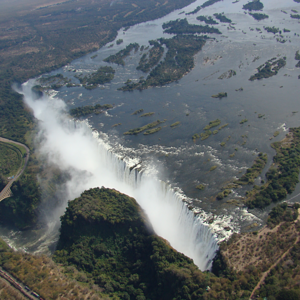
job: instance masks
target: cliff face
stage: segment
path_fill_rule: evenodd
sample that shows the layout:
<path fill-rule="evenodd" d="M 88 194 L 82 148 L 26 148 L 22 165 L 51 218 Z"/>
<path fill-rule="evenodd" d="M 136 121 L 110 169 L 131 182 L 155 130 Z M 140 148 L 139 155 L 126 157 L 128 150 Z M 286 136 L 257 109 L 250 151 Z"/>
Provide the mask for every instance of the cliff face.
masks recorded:
<path fill-rule="evenodd" d="M 154 234 L 152 229 L 147 223 L 147 219 L 134 199 L 129 197 L 114 190 L 103 188 L 96 188 L 84 192 L 80 197 L 69 203 L 66 213 L 62 218 L 61 236 L 54 257 L 56 261 L 66 266 L 73 266 L 86 273 L 87 277 L 93 279 L 94 283 L 101 287 L 103 294 L 122 299 L 201 299 L 209 280 L 193 263 L 192 260 L 179 253 L 169 246 L 167 242 Z"/>

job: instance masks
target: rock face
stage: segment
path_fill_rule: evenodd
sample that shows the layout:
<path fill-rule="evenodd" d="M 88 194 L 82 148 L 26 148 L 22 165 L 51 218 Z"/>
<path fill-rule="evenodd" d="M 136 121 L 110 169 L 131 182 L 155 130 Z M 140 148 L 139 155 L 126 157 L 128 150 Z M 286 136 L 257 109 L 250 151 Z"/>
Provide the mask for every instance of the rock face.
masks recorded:
<path fill-rule="evenodd" d="M 163 239 L 155 235 L 152 228 L 149 224 L 145 215 L 135 200 L 112 189 L 96 188 L 85 192 L 78 198 L 70 202 L 62 219 L 61 236 L 53 259 L 66 266 L 74 266 L 81 271 L 85 272 L 88 278 L 92 278 L 96 284 L 102 288 L 103 294 L 118 299 L 201 299 L 208 283 L 202 272 L 193 264 L 192 260 L 177 252 Z"/>

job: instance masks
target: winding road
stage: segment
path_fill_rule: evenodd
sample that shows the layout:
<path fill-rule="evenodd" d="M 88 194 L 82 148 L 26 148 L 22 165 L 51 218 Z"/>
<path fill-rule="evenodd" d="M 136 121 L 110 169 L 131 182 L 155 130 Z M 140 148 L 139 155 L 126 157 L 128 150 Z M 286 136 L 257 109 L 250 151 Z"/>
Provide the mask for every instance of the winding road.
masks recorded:
<path fill-rule="evenodd" d="M 24 165 L 23 162 L 23 157 L 21 157 L 22 163 L 21 161 L 21 165 L 17 173 L 14 177 L 14 178 L 10 180 L 0 193 L 0 202 L 6 198 L 10 197 L 12 195 L 11 192 L 10 188 L 13 182 L 19 178 L 21 176 L 25 169 L 27 165 L 29 158 L 30 152 L 29 148 L 25 145 L 21 143 L 11 140 L 1 137 L 0 138 L 0 142 L 9 143 L 17 145 L 23 147 L 26 151 L 26 156 L 24 160 Z M 22 166 L 23 164 L 23 168 Z"/>

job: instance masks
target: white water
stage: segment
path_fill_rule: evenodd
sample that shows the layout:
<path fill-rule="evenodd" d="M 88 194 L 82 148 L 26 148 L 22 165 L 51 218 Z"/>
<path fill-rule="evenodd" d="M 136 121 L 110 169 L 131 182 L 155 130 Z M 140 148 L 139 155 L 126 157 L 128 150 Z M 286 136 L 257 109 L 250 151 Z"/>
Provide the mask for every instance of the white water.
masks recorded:
<path fill-rule="evenodd" d="M 90 188 L 103 186 L 116 189 L 136 199 L 146 213 L 156 233 L 170 242 L 171 246 L 193 259 L 195 264 L 202 270 L 210 269 L 212 261 L 218 248 L 217 239 L 208 226 L 203 223 L 199 217 L 195 217 L 193 212 L 189 210 L 181 195 L 177 193 L 166 184 L 158 180 L 152 175 L 142 174 L 136 170 L 131 171 L 129 166 L 110 151 L 107 146 L 85 122 L 76 122 L 68 118 L 65 109 L 66 105 L 62 100 L 45 95 L 37 100 L 31 90 L 34 80 L 23 84 L 21 92 L 24 96 L 24 101 L 33 111 L 34 115 L 39 122 L 39 152 L 47 158 L 48 163 L 56 165 L 63 171 L 68 171 L 72 177 L 66 184 L 65 205 L 57 209 L 57 217 L 63 213 L 68 200 L 78 197 L 83 191 Z"/>

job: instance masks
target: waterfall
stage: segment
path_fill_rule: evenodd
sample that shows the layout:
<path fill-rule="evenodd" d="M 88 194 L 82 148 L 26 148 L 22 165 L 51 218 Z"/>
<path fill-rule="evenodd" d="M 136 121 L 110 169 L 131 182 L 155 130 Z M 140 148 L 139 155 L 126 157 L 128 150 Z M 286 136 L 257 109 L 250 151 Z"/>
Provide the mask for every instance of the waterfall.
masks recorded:
<path fill-rule="evenodd" d="M 178 251 L 193 259 L 195 264 L 203 271 L 211 268 L 212 261 L 218 248 L 217 239 L 208 226 L 203 223 L 199 217 L 194 215 L 183 200 L 181 195 L 173 189 L 169 185 L 146 173 L 142 173 L 135 168 L 131 168 L 125 161 L 117 157 L 108 147 L 103 140 L 93 132 L 86 122 L 79 122 L 69 119 L 66 112 L 66 105 L 61 99 L 44 95 L 36 100 L 31 89 L 34 84 L 33 79 L 24 84 L 19 92 L 23 94 L 25 103 L 33 110 L 34 115 L 39 122 L 39 135 L 42 136 L 39 152 L 46 156 L 50 164 L 54 164 L 62 170 L 70 172 L 71 178 L 66 184 L 66 200 L 73 199 L 78 196 L 86 189 L 103 186 L 116 189 L 123 193 L 135 198 L 147 215 L 155 232 L 160 236 L 169 241 L 170 245 Z"/>

